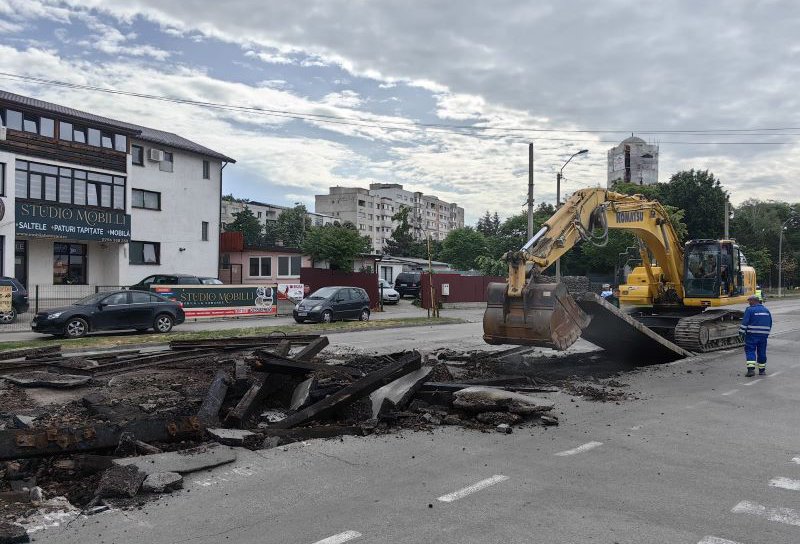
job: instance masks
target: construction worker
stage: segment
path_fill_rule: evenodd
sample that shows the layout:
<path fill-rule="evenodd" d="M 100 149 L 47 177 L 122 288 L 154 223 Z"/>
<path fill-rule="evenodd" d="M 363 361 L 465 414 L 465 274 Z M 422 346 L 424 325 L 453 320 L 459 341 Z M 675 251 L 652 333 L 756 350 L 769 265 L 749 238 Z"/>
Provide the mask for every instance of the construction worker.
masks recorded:
<path fill-rule="evenodd" d="M 744 338 L 747 371 L 746 377 L 755 377 L 755 368 L 758 364 L 759 375 L 765 375 L 767 359 L 766 355 L 767 341 L 772 325 L 772 319 L 769 310 L 761 304 L 760 298 L 754 294 L 748 297 L 749 306 L 746 310 L 740 328 L 740 336 Z"/>
<path fill-rule="evenodd" d="M 759 285 L 757 285 L 756 288 L 755 295 L 763 302 L 764 299 L 763 294 L 762 287 Z"/>
<path fill-rule="evenodd" d="M 612 290 L 611 289 L 611 285 L 605 282 L 602 286 L 602 290 L 600 295 L 602 298 L 606 298 L 606 299 L 613 294 Z"/>

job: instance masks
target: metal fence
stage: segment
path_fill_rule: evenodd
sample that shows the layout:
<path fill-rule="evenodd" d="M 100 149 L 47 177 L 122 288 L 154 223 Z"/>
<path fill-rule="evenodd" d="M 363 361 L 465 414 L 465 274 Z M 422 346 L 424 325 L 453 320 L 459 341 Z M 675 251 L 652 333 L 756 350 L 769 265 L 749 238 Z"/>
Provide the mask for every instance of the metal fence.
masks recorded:
<path fill-rule="evenodd" d="M 36 285 L 31 287 L 28 293 L 29 299 L 29 308 L 27 312 L 18 314 L 13 322 L 7 323 L 0 319 L 0 333 L 7 332 L 17 332 L 30 331 L 30 325 L 35 313 L 69 305 L 87 296 L 101 292 L 118 290 L 128 288 L 123 286 L 62 285 Z"/>

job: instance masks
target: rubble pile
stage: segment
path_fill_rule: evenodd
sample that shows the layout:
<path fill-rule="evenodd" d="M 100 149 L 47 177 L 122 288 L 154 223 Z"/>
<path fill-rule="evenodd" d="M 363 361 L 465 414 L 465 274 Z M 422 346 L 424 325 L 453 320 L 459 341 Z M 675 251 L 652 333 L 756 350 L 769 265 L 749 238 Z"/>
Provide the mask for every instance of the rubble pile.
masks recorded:
<path fill-rule="evenodd" d="M 111 504 L 134 504 L 146 497 L 181 489 L 184 474 L 235 460 L 234 446 L 260 449 L 308 439 L 395 432 L 402 428 L 427 430 L 439 425 L 455 425 L 488 432 L 508 433 L 521 424 L 558 425 L 552 403 L 540 395 L 558 391 L 553 383 L 530 374 L 509 374 L 503 363 L 532 349 L 519 347 L 500 352 L 462 353 L 444 349 L 424 356 L 415 350 L 385 355 L 323 355 L 329 339 L 315 335 L 281 335 L 275 336 L 171 343 L 169 349 L 117 351 L 67 356 L 57 351 L 20 352 L 0 360 L 0 395 L 3 399 L 0 428 L 0 520 L 9 519 L 61 495 L 87 513 L 101 511 Z M 607 401 L 598 395 L 572 387 L 571 391 Z"/>

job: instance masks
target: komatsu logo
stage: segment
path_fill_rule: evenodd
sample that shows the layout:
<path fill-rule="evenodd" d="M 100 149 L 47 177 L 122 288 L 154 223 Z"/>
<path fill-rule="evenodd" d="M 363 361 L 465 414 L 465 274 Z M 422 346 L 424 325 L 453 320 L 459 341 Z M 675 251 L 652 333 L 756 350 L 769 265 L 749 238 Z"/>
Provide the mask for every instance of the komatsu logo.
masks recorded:
<path fill-rule="evenodd" d="M 644 218 L 644 211 L 626 211 L 624 212 L 616 212 L 616 220 L 618 223 L 641 222 Z"/>

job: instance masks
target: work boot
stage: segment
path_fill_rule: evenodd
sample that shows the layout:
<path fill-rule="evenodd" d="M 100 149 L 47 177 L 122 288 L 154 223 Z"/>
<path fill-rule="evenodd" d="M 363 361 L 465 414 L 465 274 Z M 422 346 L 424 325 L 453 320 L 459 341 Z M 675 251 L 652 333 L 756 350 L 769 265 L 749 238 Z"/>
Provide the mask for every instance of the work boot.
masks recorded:
<path fill-rule="evenodd" d="M 761 376 L 764 376 L 766 373 L 766 369 L 764 368 L 760 368 L 758 373 L 760 377 Z"/>
<path fill-rule="evenodd" d="M 749 368 L 747 368 L 747 372 L 745 376 L 748 377 L 754 377 L 755 375 L 755 369 L 751 367 Z"/>

